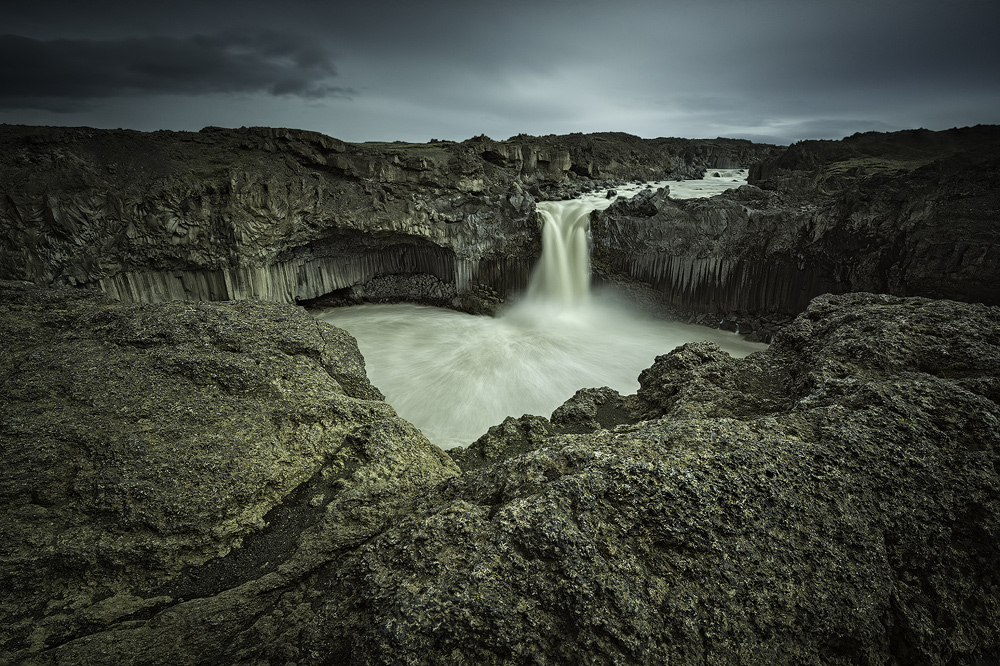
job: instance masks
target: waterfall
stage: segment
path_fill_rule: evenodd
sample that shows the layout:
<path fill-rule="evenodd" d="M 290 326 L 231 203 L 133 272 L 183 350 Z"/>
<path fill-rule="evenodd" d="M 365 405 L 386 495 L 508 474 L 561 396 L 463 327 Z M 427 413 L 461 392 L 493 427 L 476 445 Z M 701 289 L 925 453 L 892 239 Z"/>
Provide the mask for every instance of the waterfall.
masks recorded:
<path fill-rule="evenodd" d="M 739 357 L 767 346 L 747 342 L 732 333 L 648 318 L 617 301 L 612 294 L 590 294 L 589 212 L 612 204 L 601 192 L 571 201 L 542 202 L 537 207 L 543 220 L 543 254 L 531 277 L 527 295 L 495 317 L 474 316 L 438 308 L 405 304 L 371 305 L 331 309 L 319 314 L 322 319 L 347 329 L 355 337 L 364 356 L 369 377 L 401 416 L 417 425 L 431 441 L 445 448 L 468 445 L 507 416 L 550 413 L 581 388 L 607 386 L 625 395 L 637 391 L 639 373 L 677 345 L 696 340 L 712 340 Z M 618 189 L 623 196 L 632 196 L 640 187 Z"/>
<path fill-rule="evenodd" d="M 526 303 L 564 310 L 579 309 L 590 301 L 590 256 L 592 245 L 590 226 L 590 212 L 607 209 L 617 197 L 630 198 L 645 189 L 655 189 L 666 186 L 671 198 L 682 199 L 709 197 L 746 183 L 746 169 L 718 169 L 711 175 L 700 180 L 680 181 L 664 181 L 648 184 L 634 184 L 618 188 L 615 195 L 608 196 L 603 192 L 592 192 L 569 201 L 545 201 L 537 203 L 536 210 L 543 220 L 541 257 L 530 278 L 526 299 Z"/>
<path fill-rule="evenodd" d="M 584 305 L 589 298 L 591 237 L 589 217 L 591 212 L 597 208 L 592 201 L 584 199 L 562 202 L 543 202 L 538 204 L 537 209 L 543 220 L 542 241 L 542 255 L 530 279 L 527 298 L 537 302 L 544 301 L 566 308 Z"/>

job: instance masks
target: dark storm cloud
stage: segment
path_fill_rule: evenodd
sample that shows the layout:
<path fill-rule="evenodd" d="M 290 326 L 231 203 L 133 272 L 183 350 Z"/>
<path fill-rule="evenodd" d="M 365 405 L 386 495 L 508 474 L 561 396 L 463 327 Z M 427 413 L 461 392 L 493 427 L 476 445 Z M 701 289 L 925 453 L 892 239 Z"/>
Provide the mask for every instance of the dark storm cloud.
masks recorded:
<path fill-rule="evenodd" d="M 322 45 L 275 31 L 261 31 L 251 34 L 233 32 L 180 38 L 160 36 L 112 40 L 60 39 L 46 41 L 8 34 L 0 36 L 0 109 L 30 108 L 61 112 L 71 112 L 85 107 L 94 99 L 147 94 L 265 93 L 314 99 L 347 92 L 329 82 L 336 72 L 331 56 Z"/>
<path fill-rule="evenodd" d="M 0 43 L 0 121 L 36 124 L 78 123 L 109 127 L 197 129 L 207 124 L 292 126 L 318 130 L 346 140 L 465 138 L 484 133 L 499 139 L 514 135 L 619 130 L 643 136 L 742 136 L 786 142 L 809 138 L 838 138 L 859 131 L 947 127 L 1000 121 L 1000 54 L 993 31 L 1000 22 L 1000 4 L 994 0 L 660 0 L 509 0 L 502 2 L 370 0 L 362 4 L 309 0 L 176 1 L 169 3 L 126 3 L 121 0 L 34 0 L 5 7 L 3 30 L 23 36 L 20 43 Z M 181 92 L 165 100 L 159 92 Z"/>

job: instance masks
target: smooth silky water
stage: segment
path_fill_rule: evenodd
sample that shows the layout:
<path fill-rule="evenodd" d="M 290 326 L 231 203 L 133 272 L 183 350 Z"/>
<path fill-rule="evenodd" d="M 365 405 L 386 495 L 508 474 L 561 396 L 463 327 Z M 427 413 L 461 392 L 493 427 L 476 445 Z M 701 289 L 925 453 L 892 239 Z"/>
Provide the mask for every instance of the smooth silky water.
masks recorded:
<path fill-rule="evenodd" d="M 543 253 L 526 294 L 495 317 L 475 316 L 440 308 L 408 304 L 359 306 L 324 310 L 316 316 L 348 331 L 357 339 L 370 378 L 398 413 L 421 429 L 430 440 L 444 449 L 467 445 L 508 416 L 535 414 L 547 416 L 580 388 L 608 386 L 626 395 L 638 390 L 638 373 L 652 364 L 655 357 L 687 342 L 710 340 L 738 358 L 767 347 L 763 344 L 747 342 L 734 333 L 646 317 L 632 310 L 609 293 L 592 293 L 589 287 L 589 212 L 611 204 L 601 193 L 570 201 L 538 203 L 543 222 Z M 745 182 L 744 170 L 714 170 L 721 175 L 698 181 L 666 182 L 673 198 L 710 196 Z M 632 196 L 642 188 L 618 188 L 622 196 Z"/>

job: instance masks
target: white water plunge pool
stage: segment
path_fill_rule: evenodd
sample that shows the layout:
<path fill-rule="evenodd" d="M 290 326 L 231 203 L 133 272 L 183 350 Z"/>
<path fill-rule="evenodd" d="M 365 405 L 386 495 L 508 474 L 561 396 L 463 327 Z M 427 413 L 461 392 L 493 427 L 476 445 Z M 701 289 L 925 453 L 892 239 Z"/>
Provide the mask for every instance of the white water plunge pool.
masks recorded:
<path fill-rule="evenodd" d="M 544 202 L 537 205 L 547 225 L 543 233 L 543 256 L 535 270 L 528 293 L 494 317 L 475 316 L 446 309 L 408 304 L 372 305 L 328 309 L 316 314 L 319 318 L 349 331 L 357 340 L 371 380 L 401 416 L 415 425 L 434 443 L 445 449 L 469 444 L 507 417 L 531 414 L 547 416 L 580 388 L 608 386 L 626 395 L 638 389 L 638 374 L 660 356 L 687 342 L 711 340 L 737 358 L 767 347 L 763 344 L 747 342 L 734 333 L 645 317 L 606 294 L 589 292 L 589 251 L 586 244 L 589 211 L 611 205 L 602 193 L 564 202 Z M 709 196 L 745 183 L 745 171 L 715 170 L 721 175 L 700 181 L 667 182 L 672 197 Z M 639 186 L 617 191 L 628 197 L 640 190 Z"/>

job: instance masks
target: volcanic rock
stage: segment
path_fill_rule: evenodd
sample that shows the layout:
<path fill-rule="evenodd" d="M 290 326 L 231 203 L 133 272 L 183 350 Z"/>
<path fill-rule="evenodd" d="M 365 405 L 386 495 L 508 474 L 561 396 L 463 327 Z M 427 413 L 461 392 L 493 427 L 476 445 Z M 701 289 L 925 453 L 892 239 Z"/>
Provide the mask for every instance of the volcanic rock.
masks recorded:
<path fill-rule="evenodd" d="M 760 161 L 752 167 L 748 185 L 708 199 L 674 200 L 665 195 L 618 202 L 592 216 L 595 261 L 655 287 L 668 304 L 694 314 L 712 314 L 710 324 L 729 319 L 743 334 L 755 332 L 757 339 L 768 340 L 777 331 L 771 321 L 791 320 L 817 294 L 866 291 L 1000 304 L 997 282 L 1000 271 L 1000 228 L 995 224 L 1000 206 L 1000 128 L 976 127 L 937 132 L 921 131 L 858 135 L 839 141 L 800 141 L 778 156 Z"/>
<path fill-rule="evenodd" d="M 833 664 L 993 663 L 1000 653 L 1000 308 L 924 299 L 854 294 L 819 298 L 765 352 L 734 360 L 711 344 L 689 344 L 661 358 L 644 375 L 637 399 L 646 405 L 648 420 L 581 435 L 550 435 L 532 451 L 468 471 L 436 487 L 421 508 L 357 550 L 343 565 L 314 624 L 311 663 L 503 663 L 590 664 L 816 663 Z"/>
<path fill-rule="evenodd" d="M 300 308 L 264 302 L 139 304 L 121 305 L 84 290 L 45 290 L 10 282 L 0 284 L 0 378 L 1 532 L 0 601 L 0 664 L 234 663 L 241 648 L 262 660 L 276 636 L 297 630 L 296 622 L 321 586 L 304 587 L 315 571 L 378 532 L 416 493 L 459 472 L 449 458 L 394 412 L 368 380 L 354 340 L 345 332 L 313 319 Z"/>

